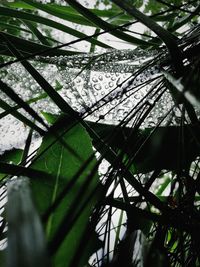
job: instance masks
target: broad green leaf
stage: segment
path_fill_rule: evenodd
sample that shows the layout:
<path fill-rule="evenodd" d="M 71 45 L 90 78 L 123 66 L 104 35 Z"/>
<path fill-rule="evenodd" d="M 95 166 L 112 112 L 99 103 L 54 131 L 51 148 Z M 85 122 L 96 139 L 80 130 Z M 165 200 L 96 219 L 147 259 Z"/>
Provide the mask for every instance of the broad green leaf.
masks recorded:
<path fill-rule="evenodd" d="M 90 178 L 88 182 L 87 179 L 96 163 L 96 159 L 94 157 L 89 163 L 77 179 L 78 180 L 73 180 L 75 175 L 85 163 L 86 160 L 93 155 L 93 151 L 90 138 L 84 128 L 78 123 L 70 129 L 68 129 L 69 125 L 61 123 L 61 128 L 53 128 L 52 133 L 48 133 L 44 138 L 41 146 L 37 154 L 38 158 L 31 166 L 31 168 L 45 172 L 52 175 L 52 179 L 46 178 L 44 175 L 43 179 L 36 178 L 31 180 L 32 191 L 34 196 L 35 202 L 41 214 L 44 214 L 55 201 L 64 189 L 72 183 L 71 187 L 57 207 L 49 217 L 46 226 L 46 232 L 47 236 L 50 241 L 51 246 L 56 246 L 56 250 L 52 249 L 55 253 L 54 262 L 54 266 L 59 267 L 67 267 L 73 259 L 77 251 L 90 217 L 92 209 L 99 198 L 97 193 L 90 198 L 90 194 L 95 191 L 99 183 L 98 176 L 96 172 Z M 71 226 L 67 232 L 68 233 L 62 232 L 62 228 L 63 222 L 66 229 L 71 219 L 75 218 L 78 213 L 79 217 Z M 90 249 L 83 250 L 82 257 L 87 258 L 92 251 L 90 247 Z M 66 132 L 62 137 L 62 142 L 55 137 L 65 132 Z M 83 210 L 80 210 L 82 204 L 84 206 Z M 65 141 L 66 147 L 61 143 Z M 84 241 L 88 244 L 88 239 Z M 66 146 L 70 147 L 69 151 Z M 61 231 L 61 235 L 57 234 Z M 73 155 L 71 150 L 74 150 Z M 69 219 L 65 221 L 66 217 Z M 87 251 L 86 255 L 83 254 Z M 59 238 L 61 238 L 59 243 Z"/>

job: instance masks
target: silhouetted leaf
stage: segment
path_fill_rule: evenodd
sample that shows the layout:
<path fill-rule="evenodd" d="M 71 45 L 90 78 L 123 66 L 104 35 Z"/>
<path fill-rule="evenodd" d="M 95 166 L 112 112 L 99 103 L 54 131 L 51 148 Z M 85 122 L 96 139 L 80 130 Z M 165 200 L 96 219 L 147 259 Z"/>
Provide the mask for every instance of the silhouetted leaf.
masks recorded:
<path fill-rule="evenodd" d="M 159 127 L 155 130 L 151 128 L 135 132 L 132 128 L 119 128 L 115 129 L 116 126 L 91 123 L 91 126 L 108 145 L 116 151 L 122 151 L 123 153 L 128 155 L 128 158 L 132 159 L 132 163 L 134 167 L 132 170 L 136 173 L 143 173 L 158 169 L 177 170 L 179 167 L 179 144 L 180 140 L 179 137 L 180 127 L 176 126 Z M 186 166 L 189 166 L 194 159 L 199 155 L 199 149 L 198 142 L 192 132 L 194 131 L 198 137 L 200 134 L 200 130 L 198 126 L 187 125 L 182 130 L 184 135 L 185 147 L 184 162 Z M 94 141 L 94 144 L 100 152 L 104 154 L 107 149 L 103 147 L 98 147 L 98 142 Z"/>

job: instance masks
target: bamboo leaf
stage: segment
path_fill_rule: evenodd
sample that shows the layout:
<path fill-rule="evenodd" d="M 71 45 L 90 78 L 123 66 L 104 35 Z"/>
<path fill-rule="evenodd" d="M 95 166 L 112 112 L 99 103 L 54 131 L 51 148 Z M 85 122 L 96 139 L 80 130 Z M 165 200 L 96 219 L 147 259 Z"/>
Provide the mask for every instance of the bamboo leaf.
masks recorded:
<path fill-rule="evenodd" d="M 38 171 L 29 167 L 25 167 L 14 164 L 8 163 L 1 161 L 0 162 L 0 172 L 3 173 L 14 176 L 21 176 L 19 175 L 27 176 L 34 179 L 36 177 L 40 179 L 43 179 L 41 178 L 46 177 L 48 179 L 52 179 L 52 178 L 51 174 L 46 173 L 42 171 Z"/>
<path fill-rule="evenodd" d="M 177 30 L 181 27 L 185 25 L 186 25 L 186 23 L 190 22 L 196 15 L 197 17 L 200 11 L 200 5 L 198 5 L 194 11 L 190 14 L 187 15 L 180 19 L 176 21 L 175 22 L 174 24 L 169 30 L 173 32 Z"/>
<path fill-rule="evenodd" d="M 22 11 L 4 7 L 0 6 L 0 15 L 27 20 L 33 22 L 39 23 L 56 29 L 74 36 L 78 38 L 85 38 L 86 36 L 84 33 L 77 31 L 67 26 L 49 19 L 43 17 L 28 13 Z M 87 41 L 96 45 L 97 45 L 101 46 L 99 47 L 110 48 L 109 46 L 99 41 L 92 38 L 91 38 L 87 40 Z"/>
<path fill-rule="evenodd" d="M 24 122 L 24 123 L 28 125 L 26 122 L 27 118 L 22 115 L 18 112 L 14 113 L 20 108 L 18 105 L 12 107 L 10 106 L 2 100 L 0 100 L 0 107 L 4 109 L 5 111 L 1 113 L 0 114 L 0 119 L 8 115 L 9 114 L 11 114 L 20 120 Z M 39 96 L 32 98 L 25 102 L 28 104 L 36 103 L 38 101 L 44 99 L 48 97 L 48 94 L 46 93 L 41 93 Z M 58 91 L 63 88 L 62 87 L 57 81 L 57 84 L 55 90 Z M 44 116 L 47 121 L 48 123 L 48 121 L 45 116 L 45 112 L 41 111 L 42 115 Z M 34 125 L 36 125 L 30 121 L 32 128 L 35 129 Z M 23 121 L 23 117 L 25 120 Z M 22 118 L 19 117 L 22 116 Z M 51 122 L 50 123 L 51 125 Z"/>
<path fill-rule="evenodd" d="M 76 23 L 80 25 L 93 26 L 93 23 L 83 16 L 82 16 L 72 8 L 69 6 L 61 6 L 57 4 L 53 3 L 49 4 L 45 4 L 37 2 L 34 2 L 30 0 L 23 0 L 23 1 L 7 3 L 7 6 L 17 8 L 22 8 L 30 10 L 38 10 L 36 9 L 42 10 L 47 13 L 65 20 L 70 21 Z M 115 24 L 122 24 L 130 22 L 131 18 L 133 17 L 127 14 L 121 14 L 120 9 L 111 7 L 113 8 L 107 9 L 109 10 L 89 9 L 92 13 L 93 13 L 99 17 L 109 19 L 118 16 L 117 21 L 116 19 Z M 154 15 L 154 20 L 159 21 L 168 21 L 173 19 L 176 17 L 176 13 L 173 12 L 172 14 L 160 15 Z"/>
<path fill-rule="evenodd" d="M 101 125 L 97 124 L 91 125 L 94 123 L 89 123 L 89 127 L 87 127 L 87 123 L 85 123 L 85 124 L 87 128 L 86 128 L 93 140 L 93 143 L 95 147 L 102 155 L 112 166 L 114 169 L 120 165 L 125 170 L 122 174 L 124 178 L 138 193 L 146 198 L 149 202 L 160 210 L 168 212 L 168 208 L 153 194 L 141 185 L 130 170 L 126 167 L 121 159 L 120 154 L 114 150 L 115 146 L 112 146 L 112 142 L 106 142 L 108 141 L 107 136 L 105 139 L 105 135 L 101 135 L 99 131 L 101 132 L 101 126 L 104 129 L 103 134 L 105 134 L 108 129 L 111 125 Z M 120 143 L 119 141 L 122 141 L 122 147 L 123 145 L 124 133 L 122 130 L 122 133 L 121 140 L 113 139 L 118 143 L 117 148 L 117 150 Z M 114 132 L 109 132 L 112 136 L 112 140 L 117 132 L 115 126 L 114 127 Z M 109 139 L 110 135 L 108 135 Z M 119 136 L 120 138 L 120 133 Z"/>
<path fill-rule="evenodd" d="M 7 7 L 20 8 L 30 10 L 34 10 L 34 6 L 33 8 L 31 5 L 24 3 L 21 1 L 17 1 L 19 0 L 12 2 L 5 1 L 7 2 L 3 5 L 9 6 Z"/>
<path fill-rule="evenodd" d="M 69 6 L 61 6 L 57 4 L 53 3 L 49 4 L 44 4 L 37 2 L 36 2 L 29 0 L 23 0 L 23 2 L 13 3 L 8 3 L 8 6 L 12 7 L 16 7 L 33 10 L 34 9 L 38 9 L 43 11 L 47 13 L 65 20 L 73 22 L 80 25 L 93 26 L 94 26 L 92 22 L 86 18 Z M 119 14 L 119 10 L 114 10 L 112 9 L 106 10 L 90 9 L 90 11 L 97 15 L 97 16 L 105 18 L 110 18 L 115 16 Z M 118 24 L 126 23 L 130 21 L 131 17 L 131 16 L 127 15 L 123 15 L 118 18 Z"/>

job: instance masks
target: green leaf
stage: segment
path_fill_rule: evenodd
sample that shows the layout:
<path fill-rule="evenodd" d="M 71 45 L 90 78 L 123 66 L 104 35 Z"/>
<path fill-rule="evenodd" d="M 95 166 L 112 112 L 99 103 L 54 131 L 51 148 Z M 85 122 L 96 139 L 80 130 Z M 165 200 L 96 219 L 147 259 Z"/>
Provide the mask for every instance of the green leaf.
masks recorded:
<path fill-rule="evenodd" d="M 162 194 L 167 187 L 171 181 L 171 180 L 168 176 L 160 186 L 156 193 L 156 195 L 162 199 Z"/>
<path fill-rule="evenodd" d="M 135 230 L 139 229 L 144 232 L 145 235 L 147 235 L 153 221 L 158 219 L 157 215 L 154 213 L 149 212 L 147 209 L 145 210 L 135 207 L 128 203 L 123 202 L 115 199 L 109 199 L 108 202 L 108 204 L 121 210 L 127 212 L 128 220 L 129 221 L 128 224 L 131 225 L 131 230 Z"/>
<path fill-rule="evenodd" d="M 198 16 L 200 9 L 200 5 L 198 5 L 196 9 L 192 12 L 183 17 L 183 18 L 176 20 L 175 21 L 174 25 L 168 30 L 173 31 L 180 29 L 179 28 L 185 25 L 189 22 L 193 20 L 192 19 L 196 16 Z"/>
<path fill-rule="evenodd" d="M 28 33 L 30 33 L 30 31 L 24 28 L 16 26 L 12 24 L 9 24 L 4 22 L 0 22 L 0 29 L 1 31 L 5 31 L 5 29 L 7 30 L 11 30 L 15 32 L 16 31 L 20 31 Z"/>
<path fill-rule="evenodd" d="M 89 176 L 96 163 L 95 157 L 85 168 L 76 181 L 73 180 L 75 175 L 84 164 L 87 159 L 93 155 L 93 151 L 90 138 L 84 128 L 79 124 L 68 130 L 68 125 L 61 123 L 61 129 L 54 128 L 53 133 L 48 133 L 44 138 L 41 146 L 37 154 L 38 158 L 31 166 L 34 169 L 42 171 L 52 175 L 52 179 L 46 178 L 44 175 L 43 179 L 36 178 L 31 180 L 32 191 L 34 195 L 35 202 L 41 214 L 44 214 L 55 201 L 67 185 L 73 184 L 58 206 L 48 218 L 46 229 L 47 236 L 52 246 L 57 246 L 52 253 L 55 253 L 54 264 L 57 267 L 65 267 L 69 266 L 78 249 L 80 243 L 87 226 L 92 209 L 97 201 L 98 197 L 98 194 L 90 198 L 90 194 L 94 192 L 99 182 L 96 170 L 87 182 Z M 63 222 L 66 229 L 70 219 L 74 218 L 77 214 L 79 215 L 67 233 L 58 234 L 62 228 Z M 61 142 L 56 139 L 54 134 L 58 135 L 63 134 L 62 141 L 66 143 L 68 147 L 75 151 L 76 155 L 64 147 Z M 82 210 L 80 210 L 81 204 L 82 206 L 86 200 L 86 202 Z M 92 248 L 90 248 L 87 257 L 92 252 Z M 81 256 L 85 259 L 85 255 Z M 68 220 L 64 221 L 66 217 Z M 60 237 L 62 240 L 58 241 Z M 58 126 L 60 123 L 58 120 Z M 84 249 L 82 255 L 85 251 Z"/>
<path fill-rule="evenodd" d="M 24 23 L 30 30 L 38 39 L 42 44 L 47 46 L 51 46 L 46 37 L 38 30 L 36 25 L 34 25 L 34 23 L 24 20 L 23 21 Z"/>
<path fill-rule="evenodd" d="M 48 123 L 52 124 L 51 125 L 55 123 L 58 118 L 58 115 L 50 114 L 52 113 L 44 112 L 43 111 L 41 112 L 44 117 Z"/>
<path fill-rule="evenodd" d="M 2 173 L 8 174 L 14 176 L 24 175 L 34 179 L 35 177 L 42 178 L 45 176 L 45 177 L 49 177 L 50 180 L 52 178 L 51 174 L 48 174 L 44 172 L 35 170 L 29 167 L 24 167 L 19 165 L 6 163 L 1 161 L 0 162 L 0 169 Z"/>
<path fill-rule="evenodd" d="M 9 151 L 4 152 L 4 154 L 0 156 L 0 161 L 3 162 L 18 164 L 20 163 L 22 157 L 23 151 L 24 150 L 18 149 L 14 149 Z M 2 173 L 0 173 L 0 180 L 4 178 L 6 174 Z"/>
<path fill-rule="evenodd" d="M 31 5 L 31 6 L 43 11 L 47 13 L 65 20 L 73 22 L 78 24 L 90 26 L 93 26 L 93 24 L 85 18 L 79 14 L 74 12 L 73 11 L 71 8 L 54 4 L 43 4 L 41 3 L 28 0 L 24 0 L 22 1 Z"/>
<path fill-rule="evenodd" d="M 35 10 L 34 9 L 32 6 L 22 2 L 23 1 L 17 1 L 19 0 L 11 2 L 6 2 L 4 5 L 15 8 L 19 8 L 31 10 Z"/>
<path fill-rule="evenodd" d="M 19 3 L 18 2 L 18 6 L 16 3 L 9 3 L 10 8 L 11 7 L 16 7 L 27 8 L 31 10 L 35 8 L 43 11 L 47 13 L 65 20 L 68 21 L 81 25 L 92 26 L 94 26 L 92 22 L 85 17 L 83 16 L 72 8 L 68 6 L 59 6 L 61 5 L 50 3 L 52 4 L 43 4 L 38 2 L 34 2 L 29 0 L 24 0 L 22 1 L 28 3 L 26 4 L 28 5 L 23 7 L 23 3 L 21 1 L 21 7 Z M 106 18 L 110 18 L 119 14 L 119 12 L 120 11 L 111 9 L 107 10 L 89 9 L 89 10 L 95 14 L 100 17 Z M 126 23 L 130 21 L 131 17 L 132 16 L 125 15 L 121 15 L 118 21 L 118 24 Z"/>
<path fill-rule="evenodd" d="M 0 107 L 2 107 L 5 111 L 1 113 L 0 114 L 0 119 L 4 117 L 9 114 L 13 114 L 13 116 L 19 116 L 19 120 L 20 118 L 20 114 L 22 118 L 21 119 L 23 122 L 23 115 L 16 111 L 20 108 L 18 105 L 12 107 L 5 103 L 4 101 L 0 100 Z M 25 102 L 28 104 L 36 103 L 38 101 L 42 99 L 44 99 L 48 97 L 48 94 L 46 93 L 41 93 L 39 96 L 35 97 L 32 98 Z M 62 89 L 62 87 L 57 80 L 56 83 L 55 90 L 58 91 Z M 44 112 L 42 111 L 41 113 L 50 124 L 54 124 L 47 120 L 49 119 L 46 116 L 46 112 Z M 30 125 L 34 127 L 32 128 L 35 129 L 35 124 L 33 123 Z M 52 114 L 49 114 L 49 116 L 56 116 L 57 119 L 57 116 Z M 26 120 L 24 122 L 26 125 Z M 52 121 L 54 122 L 56 121 L 54 120 Z M 32 122 L 30 121 L 29 121 L 30 123 Z M 25 117 L 24 118 L 25 120 Z"/>

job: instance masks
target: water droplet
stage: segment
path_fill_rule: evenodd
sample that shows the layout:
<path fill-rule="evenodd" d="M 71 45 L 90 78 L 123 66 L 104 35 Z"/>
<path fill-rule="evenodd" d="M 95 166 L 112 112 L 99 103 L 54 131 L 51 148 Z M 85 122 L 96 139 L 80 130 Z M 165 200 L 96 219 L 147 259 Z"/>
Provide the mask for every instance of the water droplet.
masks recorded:
<path fill-rule="evenodd" d="M 101 88 L 102 88 L 100 84 L 98 83 L 99 84 L 95 84 L 94 87 L 96 90 L 101 90 Z"/>
<path fill-rule="evenodd" d="M 113 82 L 109 82 L 108 84 L 110 88 L 114 87 L 114 83 Z"/>

